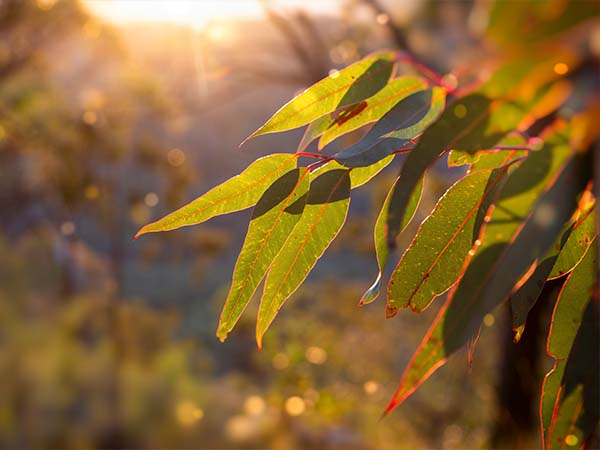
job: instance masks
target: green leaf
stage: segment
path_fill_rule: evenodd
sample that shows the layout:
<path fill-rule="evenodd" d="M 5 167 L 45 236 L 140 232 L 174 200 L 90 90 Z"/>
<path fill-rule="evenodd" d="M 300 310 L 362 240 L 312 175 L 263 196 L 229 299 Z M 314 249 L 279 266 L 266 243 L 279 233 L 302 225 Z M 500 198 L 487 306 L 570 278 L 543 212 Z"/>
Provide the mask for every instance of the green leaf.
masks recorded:
<path fill-rule="evenodd" d="M 577 200 L 589 178 L 589 161 L 586 154 L 577 153 L 570 158 L 567 164 L 549 184 L 547 190 L 539 197 L 525 221 L 493 267 L 479 283 L 482 283 L 477 291 L 472 291 L 467 295 L 471 298 L 468 305 L 453 304 L 447 312 L 452 323 L 463 322 L 460 331 L 448 330 L 456 337 L 462 336 L 465 341 L 478 330 L 485 314 L 489 313 L 502 301 L 508 297 L 516 284 L 521 280 L 536 261 L 545 256 L 555 242 L 559 238 L 564 227 L 577 209 Z"/>
<path fill-rule="evenodd" d="M 363 295 L 359 303 L 359 306 L 371 303 L 378 297 L 381 289 L 383 274 L 386 268 L 389 254 L 389 248 L 386 241 L 385 234 L 385 228 L 387 220 L 387 215 L 390 206 L 389 203 L 393 189 L 393 186 L 388 193 L 378 216 L 374 229 L 374 240 L 377 260 L 379 271 L 375 281 Z M 401 227 L 404 229 L 411 221 L 417 209 L 421 196 L 423 188 L 423 178 L 421 178 L 409 201 Z"/>
<path fill-rule="evenodd" d="M 516 343 L 520 340 L 524 331 L 526 318 L 540 296 L 546 280 L 562 276 L 568 273 L 575 267 L 582 257 L 590 242 L 596 233 L 593 208 L 589 208 L 576 222 L 571 224 L 555 243 L 551 249 L 536 267 L 532 275 L 510 297 L 513 327 Z"/>
<path fill-rule="evenodd" d="M 444 306 L 437 316 L 405 371 L 399 386 L 386 411 L 390 411 L 405 400 L 414 390 L 445 362 L 447 357 L 459 349 L 477 333 L 479 324 L 484 314 L 490 311 L 490 303 L 486 304 L 482 295 L 488 286 L 490 276 L 500 267 L 497 263 L 511 242 L 519 236 L 527 216 L 535 224 L 541 212 L 547 211 L 548 201 L 565 201 L 565 206 L 559 206 L 561 210 L 569 209 L 570 200 L 564 199 L 556 192 L 546 193 L 537 205 L 537 213 L 529 214 L 539 196 L 552 186 L 557 186 L 556 180 L 562 180 L 558 185 L 561 189 L 572 174 L 568 169 L 575 158 L 570 150 L 568 130 L 562 128 L 547 136 L 546 143 L 540 151 L 533 152 L 509 175 L 490 217 L 485 218 L 486 225 L 483 229 L 479 246 L 473 248 L 474 253 L 458 285 L 452 289 Z M 543 247 L 533 238 L 530 253 L 522 256 L 524 260 L 518 266 L 531 265 L 530 258 L 538 256 Z M 524 243 L 520 242 L 516 250 L 521 250 Z M 502 286 L 501 291 L 505 290 L 507 286 Z M 558 215 L 554 218 L 560 222 Z M 529 229 L 525 235 L 530 235 Z"/>
<path fill-rule="evenodd" d="M 247 140 L 259 135 L 289 130 L 305 125 L 322 116 L 343 107 L 357 103 L 374 95 L 386 85 L 393 71 L 394 63 L 392 53 L 381 53 L 366 58 L 339 71 L 333 73 L 310 87 L 286 104 L 269 119 L 265 124 L 246 139 Z"/>
<path fill-rule="evenodd" d="M 329 126 L 325 129 L 319 141 L 319 148 L 322 148 L 337 138 L 366 124 L 379 120 L 387 113 L 404 99 L 412 94 L 427 89 L 427 82 L 421 78 L 410 76 L 405 76 L 396 79 L 387 84 L 383 89 L 373 96 L 361 103 L 338 114 L 332 114 L 332 121 Z"/>
<path fill-rule="evenodd" d="M 401 149 L 409 144 L 437 119 L 444 109 L 445 101 L 445 92 L 442 88 L 434 87 L 433 89 L 418 92 L 406 98 L 397 104 L 377 122 L 365 137 L 356 144 L 334 155 L 335 159 L 346 167 L 356 167 L 367 166 L 387 156 L 396 150 Z"/>
<path fill-rule="evenodd" d="M 345 222 L 350 200 L 350 178 L 348 170 L 336 169 L 317 175 L 311 182 L 308 198 L 303 214 L 273 262 L 266 279 L 264 290 L 259 309 L 256 332 L 256 337 L 259 349 L 262 345 L 262 337 L 283 304 L 296 290 L 304 280 L 338 233 Z"/>
<path fill-rule="evenodd" d="M 600 396 L 598 369 L 600 348 L 600 332 L 598 322 L 598 305 L 593 293 L 598 289 L 598 257 L 595 237 L 588 247 L 585 256 L 570 274 L 560 293 L 554 309 L 547 345 L 547 353 L 555 359 L 555 365 L 545 378 L 540 399 L 541 424 L 544 447 L 549 449 L 570 447 L 581 448 L 598 423 L 600 406 L 599 400 Z"/>
<path fill-rule="evenodd" d="M 415 148 L 410 152 L 406 161 L 401 170 L 399 179 L 394 188 L 390 202 L 391 205 L 397 205 L 387 216 L 386 239 L 388 246 L 393 247 L 397 236 L 400 232 L 405 209 L 409 199 L 419 180 L 425 171 L 446 149 L 455 148 L 465 151 L 473 152 L 480 149 L 490 148 L 500 140 L 504 134 L 510 130 L 513 123 L 508 120 L 504 130 L 487 131 L 492 102 L 489 98 L 479 94 L 472 94 L 457 101 L 446 109 L 439 119 L 424 132 Z"/>
<path fill-rule="evenodd" d="M 576 223 L 564 246 L 560 251 L 549 275 L 550 279 L 559 277 L 570 272 L 582 258 L 589 243 L 597 233 L 595 221 L 594 206 L 588 209 Z"/>
<path fill-rule="evenodd" d="M 273 154 L 257 160 L 241 173 L 209 191 L 200 197 L 157 221 L 145 226 L 136 233 L 135 238 L 147 233 L 173 230 L 182 227 L 202 223 L 216 216 L 242 210 L 254 206 L 259 199 L 270 185 L 295 166 L 297 157 L 293 154 Z"/>
<path fill-rule="evenodd" d="M 456 282 L 462 271 L 464 262 L 478 237 L 483 220 L 500 183 L 508 167 L 496 171 L 488 170 L 474 171 L 452 185 L 438 202 L 430 215 L 424 220 L 412 242 L 402 256 L 390 279 L 386 312 L 387 317 L 395 316 L 400 308 L 410 307 L 414 311 L 419 312 L 423 310 L 438 296 L 442 294 Z"/>
<path fill-rule="evenodd" d="M 232 330 L 266 273 L 269 267 L 301 216 L 306 202 L 309 185 L 309 171 L 305 168 L 296 168 L 288 172 L 269 187 L 255 206 L 244 244 L 238 258 L 234 271 L 232 283 L 221 316 L 217 333 L 217 337 L 224 341 L 228 333 Z"/>

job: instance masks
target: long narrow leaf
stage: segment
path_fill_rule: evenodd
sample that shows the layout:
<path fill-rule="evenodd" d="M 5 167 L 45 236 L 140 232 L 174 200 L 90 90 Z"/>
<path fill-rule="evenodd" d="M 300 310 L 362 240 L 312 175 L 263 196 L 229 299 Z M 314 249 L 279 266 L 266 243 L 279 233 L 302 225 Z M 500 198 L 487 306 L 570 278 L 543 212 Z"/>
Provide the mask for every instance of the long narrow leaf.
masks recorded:
<path fill-rule="evenodd" d="M 415 93 L 427 89 L 427 82 L 421 78 L 412 76 L 405 76 L 396 79 L 387 84 L 383 89 L 354 108 L 350 108 L 343 114 L 338 114 L 333 119 L 332 123 L 324 130 L 319 141 L 319 148 L 322 148 L 337 138 L 366 124 L 380 120 L 387 113 L 404 99 Z"/>
<path fill-rule="evenodd" d="M 390 249 L 387 244 L 385 234 L 385 228 L 387 220 L 387 214 L 390 209 L 389 204 L 393 187 L 388 193 L 378 216 L 374 229 L 374 240 L 377 262 L 379 271 L 374 282 L 363 295 L 359 302 L 359 306 L 365 305 L 371 303 L 378 297 L 381 290 L 382 280 L 387 264 Z M 422 177 L 411 197 L 402 222 L 402 229 L 408 225 L 412 219 L 416 211 L 420 201 L 423 189 L 423 179 Z"/>
<path fill-rule="evenodd" d="M 389 155 L 394 151 L 407 146 L 436 120 L 443 111 L 445 103 L 445 90 L 436 87 L 430 90 L 420 91 L 406 98 L 397 104 L 384 116 L 375 125 L 363 139 L 356 144 L 334 155 L 336 160 L 347 167 L 356 167 L 367 166 Z"/>
<path fill-rule="evenodd" d="M 464 261 L 477 238 L 483 221 L 476 219 L 484 217 L 508 167 L 496 171 L 490 170 L 475 171 L 453 184 L 438 202 L 431 214 L 421 225 L 414 239 L 400 260 L 390 279 L 386 312 L 387 317 L 393 317 L 400 308 L 408 307 L 417 312 L 424 310 L 436 297 L 442 294 L 456 282 L 461 273 Z"/>
<path fill-rule="evenodd" d="M 157 221 L 145 226 L 136 233 L 136 238 L 147 233 L 173 230 L 182 227 L 198 224 L 220 215 L 242 210 L 254 206 L 269 186 L 296 165 L 296 158 L 295 154 L 273 154 L 257 160 L 241 173 L 209 191 L 200 197 Z"/>
<path fill-rule="evenodd" d="M 552 247 L 548 253 L 537 265 L 532 275 L 511 295 L 510 300 L 513 328 L 515 332 L 515 341 L 519 341 L 525 329 L 525 323 L 528 314 L 535 304 L 541 293 L 547 279 L 552 279 L 569 273 L 581 259 L 590 242 L 596 233 L 593 208 L 589 208 L 584 215 L 568 228 Z"/>
<path fill-rule="evenodd" d="M 405 371 L 399 386 L 387 408 L 388 412 L 402 402 L 425 380 L 446 361 L 447 357 L 460 348 L 475 335 L 479 326 L 473 333 L 474 317 L 480 320 L 482 310 L 489 311 L 480 304 L 481 295 L 502 254 L 519 233 L 532 207 L 542 192 L 552 186 L 573 160 L 573 154 L 569 147 L 567 130 L 559 129 L 548 133 L 545 146 L 539 151 L 531 153 L 527 159 L 510 174 L 490 217 L 485 218 L 486 224 L 482 232 L 479 246 L 474 245 L 472 258 L 466 262 L 466 270 L 459 284 L 451 292 L 443 308 L 439 313 Z M 547 198 L 536 207 L 538 212 L 529 216 L 530 220 L 539 220 L 540 206 L 545 210 Z M 557 201 L 554 192 L 550 198 Z"/>
<path fill-rule="evenodd" d="M 330 75 L 310 87 L 290 101 L 279 110 L 261 127 L 253 133 L 247 139 L 264 134 L 288 130 L 305 125 L 318 118 L 339 108 L 357 103 L 372 96 L 386 85 L 393 71 L 394 65 L 392 53 L 381 53 L 362 60 Z"/>
<path fill-rule="evenodd" d="M 350 200 L 350 178 L 348 170 L 338 169 L 318 174 L 311 182 L 308 198 L 303 214 L 273 262 L 266 279 L 265 286 L 259 309 L 256 331 L 257 344 L 261 349 L 263 336 L 285 301 L 293 294 L 309 273 L 336 236 L 345 222 Z"/>
<path fill-rule="evenodd" d="M 305 168 L 291 170 L 273 184 L 263 195 L 254 208 L 245 241 L 235 267 L 231 286 L 221 315 L 217 336 L 223 341 L 231 331 L 265 275 L 270 265 L 300 218 L 305 206 L 309 184 L 309 171 Z"/>
<path fill-rule="evenodd" d="M 555 359 L 555 365 L 545 378 L 540 400 L 541 423 L 544 448 L 551 449 L 563 449 L 567 447 L 582 448 L 587 438 L 597 425 L 600 413 L 599 364 L 598 356 L 600 352 L 600 333 L 598 321 L 598 262 L 597 247 L 594 239 L 590 244 L 583 259 L 570 274 L 560 293 L 554 309 L 547 345 L 547 353 Z"/>

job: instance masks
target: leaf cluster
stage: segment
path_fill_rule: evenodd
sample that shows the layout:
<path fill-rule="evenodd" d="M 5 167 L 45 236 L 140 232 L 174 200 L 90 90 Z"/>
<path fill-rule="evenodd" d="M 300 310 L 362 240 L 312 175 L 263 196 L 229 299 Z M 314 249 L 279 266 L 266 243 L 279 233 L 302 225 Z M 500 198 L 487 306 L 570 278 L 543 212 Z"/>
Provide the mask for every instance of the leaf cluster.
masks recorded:
<path fill-rule="evenodd" d="M 462 347 L 475 348 L 484 319 L 506 300 L 510 301 L 516 341 L 524 334 L 527 316 L 548 280 L 563 279 L 548 336 L 548 353 L 557 362 L 544 381 L 540 410 L 544 447 L 581 445 L 588 438 L 598 420 L 598 293 L 595 198 L 592 193 L 591 146 L 597 139 L 600 104 L 596 98 L 583 105 L 572 117 L 555 119 L 555 113 L 572 93 L 572 81 L 557 65 L 575 68 L 582 63 L 582 55 L 572 49 L 537 47 L 535 52 L 508 57 L 496 68 L 490 78 L 474 87 L 454 89 L 440 77 L 396 74 L 400 61 L 406 62 L 406 55 L 398 52 L 378 52 L 323 79 L 286 104 L 249 138 L 309 125 L 296 153 L 271 154 L 255 161 L 246 170 L 173 213 L 142 228 L 136 236 L 200 223 L 218 215 L 254 207 L 247 234 L 235 268 L 216 336 L 225 339 L 264 280 L 256 326 L 257 346 L 283 305 L 301 285 L 345 223 L 353 190 L 371 180 L 401 154 L 408 154 L 382 206 L 374 230 L 374 244 L 379 271 L 372 286 L 363 295 L 360 306 L 376 300 L 387 278 L 386 316 L 390 318 L 406 307 L 420 313 L 445 293 L 444 303 L 405 371 L 385 413 L 402 403 L 413 391 Z M 450 167 L 464 166 L 467 173 L 447 190 L 423 221 L 389 276 L 392 252 L 419 204 L 424 178 L 434 163 L 444 157 Z M 370 127 L 362 139 L 341 151 L 329 152 L 331 142 L 360 127 Z M 316 138 L 320 154 L 304 151 Z M 311 165 L 299 163 L 306 156 L 316 159 Z M 541 132 L 532 133 L 541 122 Z"/>

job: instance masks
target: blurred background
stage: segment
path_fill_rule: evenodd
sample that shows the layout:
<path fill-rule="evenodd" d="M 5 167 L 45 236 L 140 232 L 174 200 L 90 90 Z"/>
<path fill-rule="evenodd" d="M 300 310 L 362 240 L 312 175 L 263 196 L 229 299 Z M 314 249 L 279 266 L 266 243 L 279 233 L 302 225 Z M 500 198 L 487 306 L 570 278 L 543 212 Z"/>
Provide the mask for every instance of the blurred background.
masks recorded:
<path fill-rule="evenodd" d="M 537 446 L 535 394 L 540 379 L 526 363 L 511 371 L 506 368 L 520 350 L 504 351 L 504 342 L 512 340 L 504 309 L 489 317 L 471 369 L 462 352 L 386 419 L 377 421 L 441 301 L 420 316 L 407 312 L 385 321 L 382 300 L 360 309 L 355 306 L 377 271 L 371 237 L 375 218 L 398 169 L 397 163 L 353 195 L 349 222 L 301 289 L 286 305 L 268 333 L 262 353 L 257 352 L 253 337 L 257 304 L 252 304 L 224 345 L 213 336 L 250 213 L 246 211 L 174 232 L 131 239 L 136 230 L 239 172 L 255 158 L 273 152 L 294 152 L 303 130 L 257 138 L 239 149 L 238 144 L 295 94 L 328 74 L 377 49 L 405 48 L 442 74 L 462 65 L 487 51 L 481 35 L 487 19 L 485 2 L 411 0 L 255 0 L 138 1 L 0 0 L 0 377 L 0 446 L 4 448 L 191 448 L 356 449 L 485 448 L 509 441 L 511 446 Z M 440 167 L 430 179 L 417 219 L 422 219 L 447 185 L 460 174 Z M 543 344 L 533 328 L 517 347 L 526 352 Z M 339 139 L 333 146 L 346 146 L 360 137 L 361 130 Z"/>

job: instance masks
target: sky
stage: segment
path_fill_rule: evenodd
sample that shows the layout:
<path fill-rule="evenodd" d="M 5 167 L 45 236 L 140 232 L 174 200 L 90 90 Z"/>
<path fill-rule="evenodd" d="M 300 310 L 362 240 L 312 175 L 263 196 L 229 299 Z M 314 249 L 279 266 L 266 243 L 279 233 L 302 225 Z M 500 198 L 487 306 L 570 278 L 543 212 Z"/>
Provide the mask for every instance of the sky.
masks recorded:
<path fill-rule="evenodd" d="M 260 0 L 86 0 L 84 2 L 93 13 L 110 22 L 118 24 L 145 23 L 167 23 L 191 26 L 200 29 L 212 21 L 232 19 L 258 18 L 264 15 Z M 269 2 L 275 7 L 290 8 L 301 8 L 323 13 L 336 11 L 341 0 L 277 0 Z"/>

